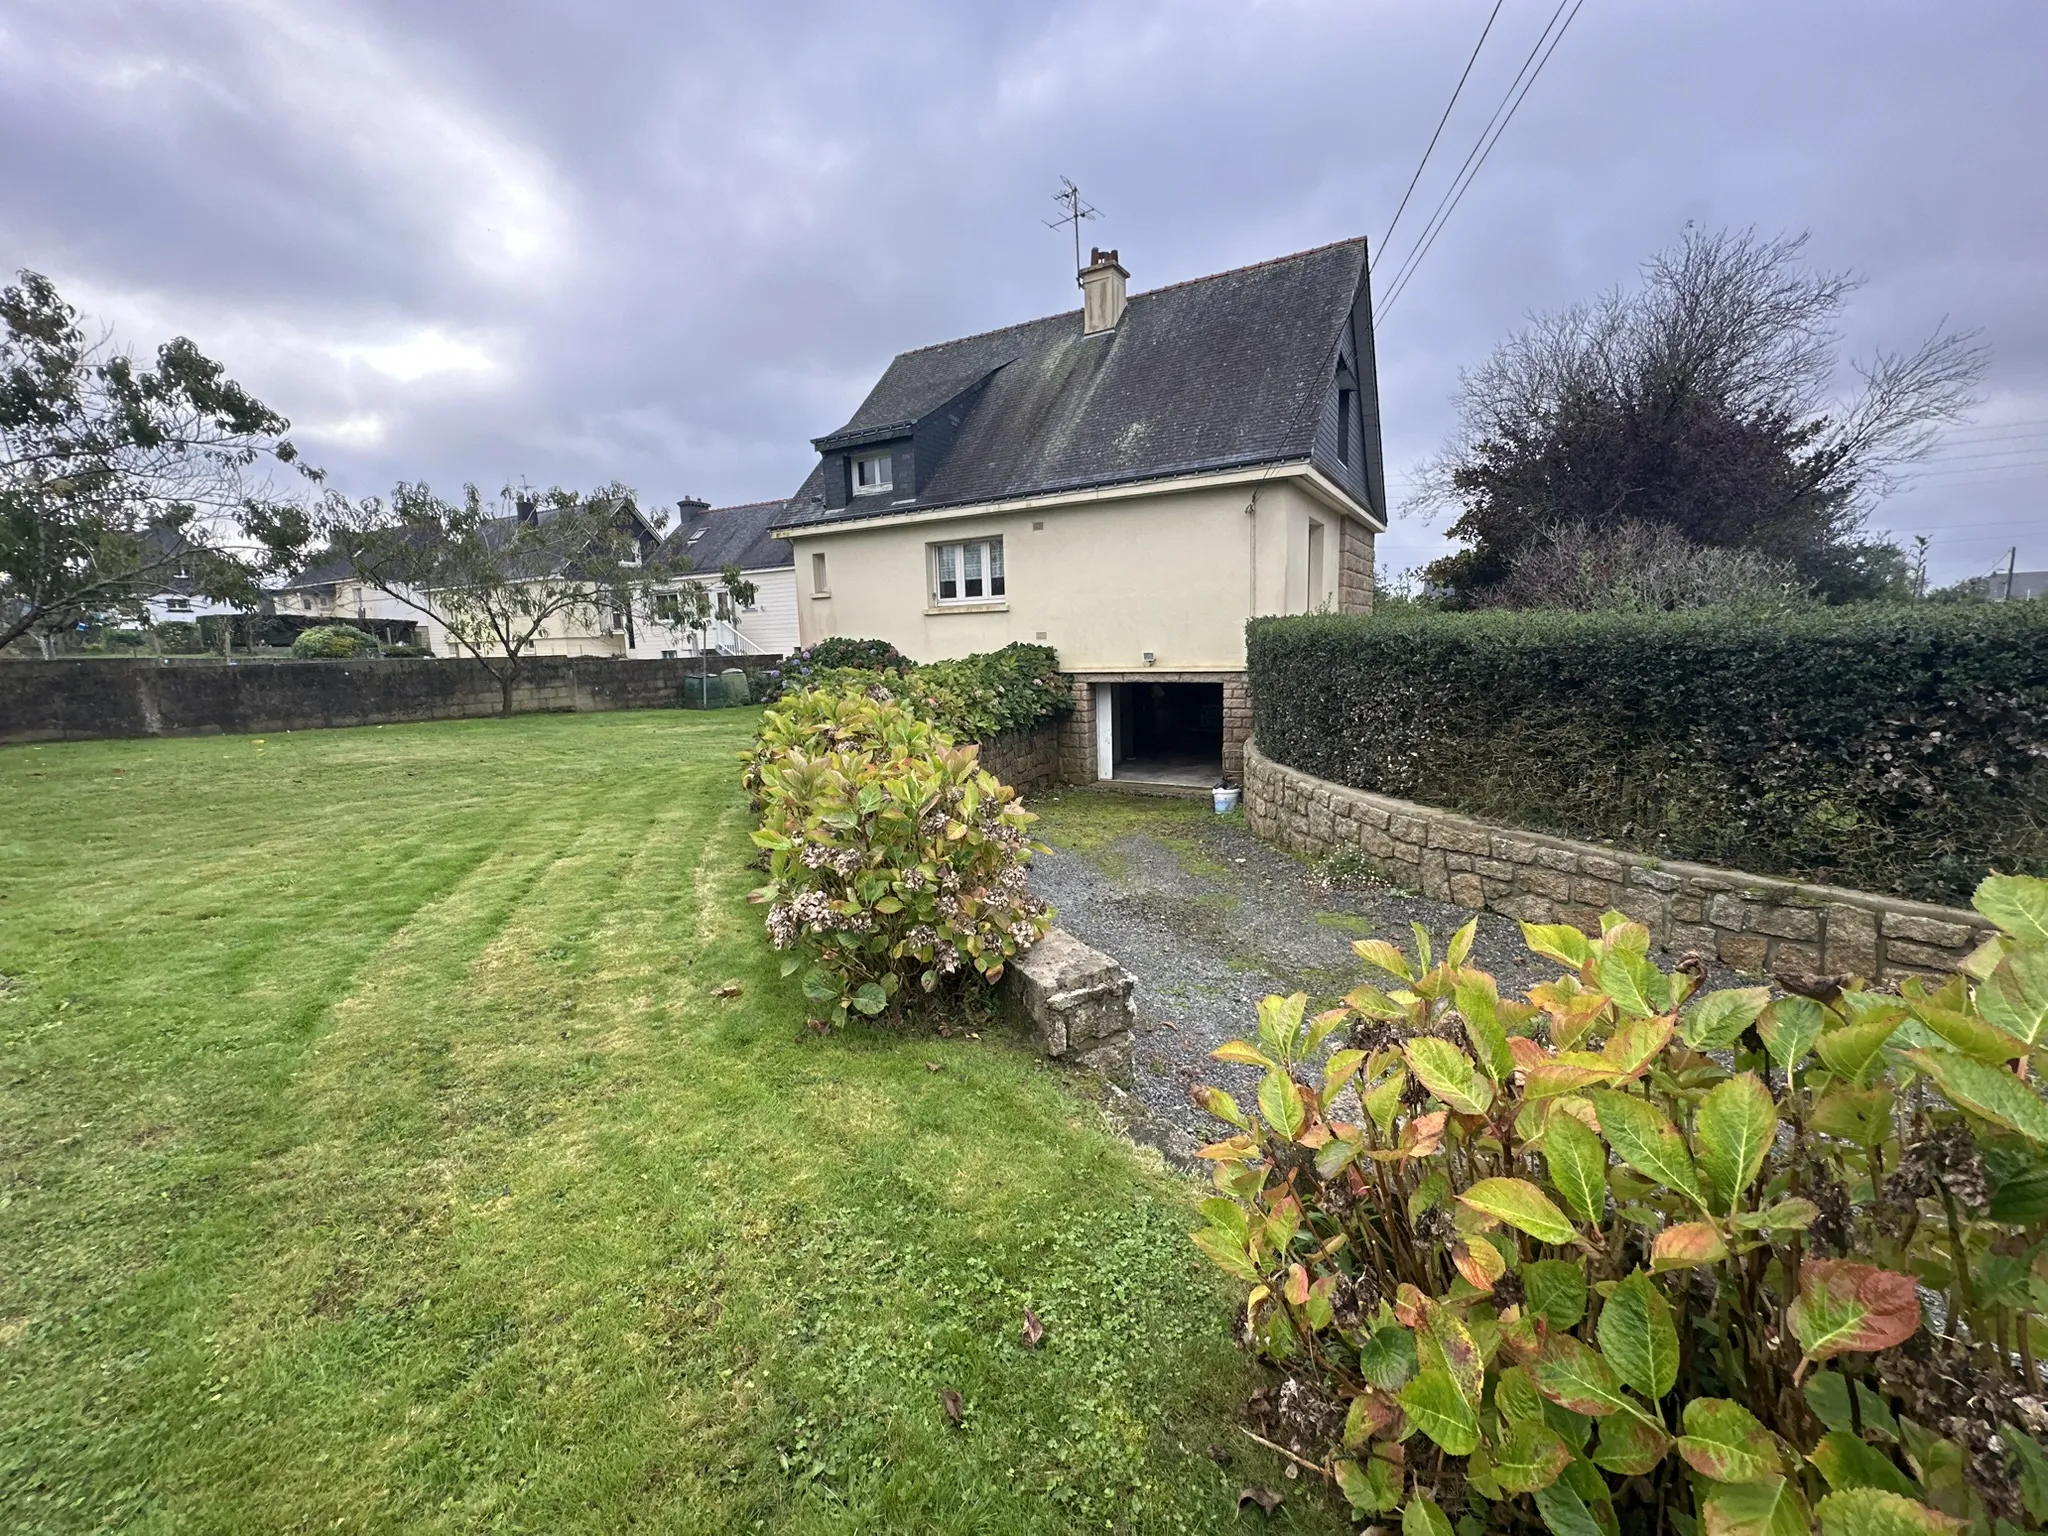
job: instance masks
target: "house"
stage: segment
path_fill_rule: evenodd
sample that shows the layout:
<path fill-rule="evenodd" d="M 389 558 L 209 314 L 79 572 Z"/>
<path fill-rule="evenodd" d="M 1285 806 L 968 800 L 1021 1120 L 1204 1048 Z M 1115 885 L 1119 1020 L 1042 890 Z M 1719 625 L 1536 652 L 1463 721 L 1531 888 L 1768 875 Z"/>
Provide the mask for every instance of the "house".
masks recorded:
<path fill-rule="evenodd" d="M 1978 589 L 1987 600 L 1997 602 L 2034 600 L 2048 595 L 2048 571 L 1999 571 L 1977 579 Z"/>
<path fill-rule="evenodd" d="M 711 628 L 701 633 L 684 633 L 667 624 L 642 625 L 630 654 L 637 656 L 695 655 L 700 644 L 724 653 L 788 653 L 799 644 L 796 582 L 790 545 L 772 535 L 772 526 L 790 507 L 787 501 L 773 500 L 713 508 L 701 500 L 687 498 L 678 503 L 678 524 L 665 541 L 664 552 L 687 559 L 691 578 L 709 587 L 713 603 Z M 735 605 L 720 573 L 732 566 L 755 590 L 748 605 Z"/>
<path fill-rule="evenodd" d="M 1117 251 L 1096 251 L 1079 275 L 1082 308 L 896 356 L 847 424 L 813 441 L 820 458 L 774 530 L 793 550 L 802 643 L 837 635 L 884 638 L 918 661 L 952 657 L 1026 640 L 1053 644 L 1078 691 L 1062 753 L 1066 776 L 1191 783 L 1238 777 L 1250 718 L 1244 685 L 1246 621 L 1255 616 L 1371 607 L 1375 539 L 1386 517 L 1366 241 L 1355 239 L 1132 296 Z"/>
<path fill-rule="evenodd" d="M 654 596 L 654 613 L 603 603 L 560 611 L 544 620 L 528 653 L 552 656 L 662 657 L 783 651 L 795 646 L 795 594 L 788 547 L 768 537 L 768 526 L 787 504 L 776 500 L 717 510 L 692 497 L 679 502 L 680 525 L 665 536 L 630 500 L 620 499 L 615 510 L 644 560 L 656 552 L 687 557 L 689 573 Z M 353 623 L 389 642 L 415 642 L 441 658 L 466 654 L 438 616 L 432 591 L 386 591 L 358 575 L 347 555 L 329 552 L 271 594 L 277 615 L 290 620 Z M 709 588 L 714 610 L 709 625 L 696 629 L 665 621 L 661 614 L 675 607 L 663 599 L 684 581 L 697 581 Z M 734 563 L 757 588 L 751 608 L 737 611 L 718 576 L 721 567 Z M 491 521 L 509 535 L 520 519 L 549 517 L 551 509 L 526 501 L 513 514 Z M 535 580 L 555 579 L 560 571 L 535 572 Z"/>

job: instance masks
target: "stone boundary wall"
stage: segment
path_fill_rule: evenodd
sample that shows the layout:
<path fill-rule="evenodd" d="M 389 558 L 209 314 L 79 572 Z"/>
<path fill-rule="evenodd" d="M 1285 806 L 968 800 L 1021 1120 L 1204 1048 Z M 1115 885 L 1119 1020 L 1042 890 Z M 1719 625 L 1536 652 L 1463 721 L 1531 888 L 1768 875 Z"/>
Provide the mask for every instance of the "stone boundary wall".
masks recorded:
<path fill-rule="evenodd" d="M 0 744 L 129 737 L 302 730 L 497 715 L 502 705 L 499 685 L 477 661 L 458 659 L 398 659 L 169 664 L 153 659 L 0 662 Z M 536 657 L 524 663 L 513 697 L 514 713 L 588 711 L 675 707 L 682 701 L 683 679 L 697 671 L 697 658 L 619 659 L 596 657 Z M 779 663 L 779 656 L 712 658 L 716 668 L 739 665 L 753 676 Z"/>
<path fill-rule="evenodd" d="M 979 760 L 984 767 L 1004 783 L 1022 792 L 1057 782 L 1061 776 L 1061 719 L 1050 719 L 1030 728 L 1003 732 L 980 744 Z"/>
<path fill-rule="evenodd" d="M 1648 925 L 1656 942 L 1678 951 L 1694 950 L 1744 971 L 1800 970 L 1894 981 L 1906 975 L 1948 972 L 1994 929 L 1973 911 L 1645 856 L 1558 837 L 1509 829 L 1461 815 L 1334 784 L 1271 761 L 1247 743 L 1244 797 L 1247 822 L 1257 835 L 1310 858 L 1355 851 L 1386 878 L 1434 899 L 1535 923 L 1568 923 L 1596 933 L 1605 910 L 1618 910 Z"/>

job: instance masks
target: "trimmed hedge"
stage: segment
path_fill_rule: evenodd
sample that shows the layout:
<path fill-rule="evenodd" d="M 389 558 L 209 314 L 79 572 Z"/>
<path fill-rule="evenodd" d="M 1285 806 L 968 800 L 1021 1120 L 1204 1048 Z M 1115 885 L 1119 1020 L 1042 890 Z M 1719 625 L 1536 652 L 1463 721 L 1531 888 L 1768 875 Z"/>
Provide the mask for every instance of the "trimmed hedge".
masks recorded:
<path fill-rule="evenodd" d="M 1860 605 L 1766 619 L 1707 609 L 1673 614 L 1396 613 L 1255 620 L 1247 629 L 1254 735 L 1275 761 L 1336 782 L 1514 825 L 1712 864 L 1962 905 L 1987 871 L 2048 874 L 2048 603 L 1953 606 Z"/>

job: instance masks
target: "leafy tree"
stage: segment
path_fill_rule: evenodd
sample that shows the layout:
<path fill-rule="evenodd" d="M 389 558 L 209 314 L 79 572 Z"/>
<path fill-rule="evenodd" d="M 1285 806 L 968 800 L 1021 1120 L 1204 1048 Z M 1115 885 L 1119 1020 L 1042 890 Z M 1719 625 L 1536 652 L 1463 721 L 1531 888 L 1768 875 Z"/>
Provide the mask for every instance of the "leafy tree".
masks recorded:
<path fill-rule="evenodd" d="M 1910 353 L 1881 353 L 1856 368 L 1862 387 L 1846 400 L 1832 393 L 1839 362 L 1838 315 L 1858 281 L 1802 265 L 1807 236 L 1761 239 L 1753 232 L 1690 232 L 1645 265 L 1642 285 L 1538 318 L 1460 380 L 1458 430 L 1423 474 L 1417 507 L 1459 510 L 1449 533 L 1472 546 L 1431 566 L 1429 578 L 1468 599 L 1504 580 L 1544 531 L 1575 523 L 1597 531 L 1623 521 L 1666 525 L 1694 545 L 1748 549 L 1791 564 L 1830 601 L 1873 596 L 1909 580 L 1903 553 L 1864 532 L 1871 510 L 1969 405 L 1986 357 L 1971 335 L 1939 332 Z"/>
<path fill-rule="evenodd" d="M 688 568 L 686 559 L 665 554 L 656 535 L 665 514 L 652 523 L 639 513 L 632 491 L 615 484 L 585 498 L 558 488 L 539 495 L 504 492 L 515 508 L 510 514 L 494 509 L 471 484 L 460 502 L 444 501 L 425 484 L 399 484 L 388 506 L 378 499 L 329 498 L 323 518 L 337 551 L 345 553 L 359 578 L 436 622 L 498 682 L 507 715 L 522 666 L 551 626 L 595 625 L 602 614 L 653 616 L 661 589 Z"/>
<path fill-rule="evenodd" d="M 260 579 L 293 563 L 312 536 L 311 518 L 304 503 L 277 495 L 266 472 L 273 465 L 318 481 L 285 435 L 290 424 L 225 375 L 222 367 L 181 336 L 159 346 L 153 366 L 139 363 L 105 336 L 90 340 L 78 315 L 46 277 L 24 270 L 17 285 L 0 290 L 0 648 L 33 634 L 49 656 L 53 635 L 81 624 L 145 616 L 147 598 L 178 577 L 215 601 L 254 602 Z"/>

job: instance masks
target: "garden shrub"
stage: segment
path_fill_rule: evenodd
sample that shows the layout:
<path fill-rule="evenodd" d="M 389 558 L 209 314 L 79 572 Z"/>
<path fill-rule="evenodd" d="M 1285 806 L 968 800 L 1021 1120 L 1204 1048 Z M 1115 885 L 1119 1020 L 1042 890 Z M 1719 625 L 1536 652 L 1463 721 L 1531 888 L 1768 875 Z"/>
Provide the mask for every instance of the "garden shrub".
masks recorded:
<path fill-rule="evenodd" d="M 828 637 L 809 647 L 801 647 L 789 654 L 782 669 L 788 684 L 792 686 L 809 678 L 817 672 L 845 669 L 902 673 L 913 665 L 893 644 L 880 640 L 845 637 Z"/>
<path fill-rule="evenodd" d="M 1058 670 L 1056 651 L 1050 646 L 1014 643 L 999 650 L 896 670 L 847 667 L 815 667 L 802 677 L 784 676 L 784 693 L 802 687 L 832 691 L 863 690 L 903 702 L 956 740 L 985 741 L 1006 731 L 1027 729 L 1072 709 L 1071 682 Z"/>
<path fill-rule="evenodd" d="M 1657 969 L 1644 927 L 1610 912 L 1597 938 L 1566 926 L 1523 926 L 1529 948 L 1561 971 L 1517 1000 L 1469 963 L 1475 925 L 1459 930 L 1439 961 L 1419 926 L 1413 955 L 1377 939 L 1353 947 L 1388 980 L 1311 1019 L 1301 995 L 1264 1000 L 1255 1035 L 1213 1053 L 1261 1074 L 1251 1106 L 1212 1086 L 1196 1096 L 1232 1133 L 1201 1152 L 1215 1170 L 1198 1247 L 1250 1287 L 1242 1327 L 1249 1344 L 1287 1373 L 1272 1431 L 1335 1484 L 1361 1518 L 1401 1509 L 1403 1532 L 1677 1532 L 1702 1536 L 1834 1536 L 2037 1529 L 2048 1515 L 2047 1417 L 2036 1360 L 2048 1298 L 2048 1108 L 2036 1086 L 2048 1063 L 2048 881 L 1999 875 L 1980 885 L 1975 905 L 2000 928 L 1955 977 L 1869 992 L 1855 979 L 1811 978 L 1813 997 L 1753 988 L 1701 992 L 1695 974 Z"/>
<path fill-rule="evenodd" d="M 181 655 L 202 653 L 205 648 L 196 624 L 187 620 L 166 620 L 153 625 L 153 632 L 159 649 L 166 654 Z"/>
<path fill-rule="evenodd" d="M 291 644 L 291 656 L 302 659 L 345 659 L 379 654 L 379 645 L 375 638 L 366 632 L 348 625 L 326 625 L 308 629 L 300 633 Z"/>
<path fill-rule="evenodd" d="M 767 928 L 788 976 L 802 969 L 805 996 L 831 1022 L 844 1022 L 851 1011 L 874 1017 L 971 974 L 996 982 L 1010 958 L 1046 933 L 1053 914 L 1030 895 L 1025 868 L 1033 848 L 1025 830 L 1035 818 L 1016 801 L 1015 792 L 980 767 L 975 746 L 957 746 L 947 733 L 884 689 L 855 685 L 799 690 L 767 713 L 743 777 L 762 820 L 753 840 L 766 854 L 769 879 L 749 900 L 768 905 Z"/>
<path fill-rule="evenodd" d="M 1955 904 L 1993 867 L 2048 874 L 2048 605 L 1989 604 L 1969 606 L 1869 605 L 1765 615 L 1706 609 L 1678 613 L 1432 612 L 1264 619 L 1248 626 L 1248 667 L 1256 741 L 1272 759 L 1325 779 L 1521 827 L 1611 843 L 1648 853 Z"/>

